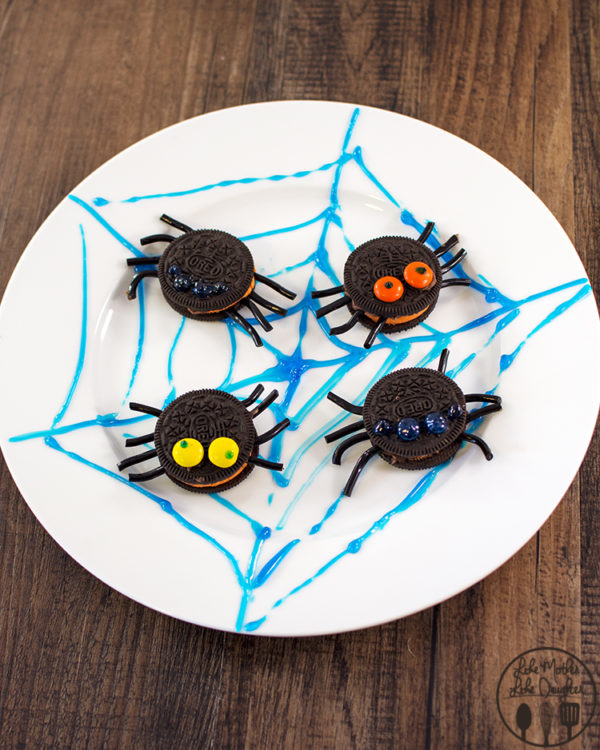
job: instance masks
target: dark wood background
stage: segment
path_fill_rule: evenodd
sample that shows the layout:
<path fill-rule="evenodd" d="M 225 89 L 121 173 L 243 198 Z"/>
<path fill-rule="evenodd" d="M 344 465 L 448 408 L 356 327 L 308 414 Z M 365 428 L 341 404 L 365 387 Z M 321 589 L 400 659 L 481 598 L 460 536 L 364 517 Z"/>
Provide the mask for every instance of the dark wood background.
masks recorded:
<path fill-rule="evenodd" d="M 242 103 L 293 98 L 335 99 L 383 107 L 431 122 L 483 148 L 520 176 L 553 211 L 578 248 L 595 290 L 599 292 L 600 178 L 600 11 L 598 2 L 519 0 L 412 2 L 405 0 L 204 0 L 103 0 L 0 0 L 0 291 L 4 287 L 19 256 L 41 221 L 82 178 L 112 155 L 155 130 L 200 113 Z M 482 582 L 445 603 L 400 621 L 354 633 L 307 639 L 267 639 L 213 632 L 162 616 L 113 592 L 73 562 L 41 528 L 17 492 L 5 464 L 0 461 L 0 748 L 225 748 L 523 748 L 502 725 L 495 706 L 495 688 L 503 667 L 520 652 L 539 645 L 559 646 L 581 657 L 600 684 L 600 524 L 596 504 L 600 443 L 595 438 L 577 479 L 550 520 L 514 558 Z M 600 748 L 600 722 L 598 718 L 569 748 Z"/>

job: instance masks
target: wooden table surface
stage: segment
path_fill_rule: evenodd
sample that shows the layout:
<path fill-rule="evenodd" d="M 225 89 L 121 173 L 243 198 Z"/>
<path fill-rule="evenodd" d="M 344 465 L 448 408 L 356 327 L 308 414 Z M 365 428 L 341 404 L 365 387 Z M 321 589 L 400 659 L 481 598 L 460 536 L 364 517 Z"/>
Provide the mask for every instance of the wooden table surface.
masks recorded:
<path fill-rule="evenodd" d="M 37 227 L 64 196 L 98 165 L 138 139 L 184 118 L 232 105 L 269 100 L 311 98 L 350 101 L 401 112 L 441 127 L 486 150 L 530 185 L 557 217 L 577 247 L 597 294 L 599 289 L 600 183 L 600 12 L 598 2 L 519 0 L 412 2 L 408 0 L 204 0 L 88 1 L 0 0 L 0 291 Z M 495 690 L 502 669 L 519 653 L 541 645 L 559 647 L 583 659 L 600 686 L 600 525 L 596 505 L 600 444 L 596 437 L 570 490 L 540 532 L 502 568 L 455 598 L 405 619 L 358 632 L 325 637 L 278 639 L 225 634 L 173 620 L 124 598 L 81 568 L 45 533 L 20 496 L 3 461 L 0 465 L 0 592 L 0 748 L 76 747 L 105 748 L 526 748 L 506 730 L 496 709 Z M 597 716 L 570 748 L 600 748 L 600 722 Z"/>

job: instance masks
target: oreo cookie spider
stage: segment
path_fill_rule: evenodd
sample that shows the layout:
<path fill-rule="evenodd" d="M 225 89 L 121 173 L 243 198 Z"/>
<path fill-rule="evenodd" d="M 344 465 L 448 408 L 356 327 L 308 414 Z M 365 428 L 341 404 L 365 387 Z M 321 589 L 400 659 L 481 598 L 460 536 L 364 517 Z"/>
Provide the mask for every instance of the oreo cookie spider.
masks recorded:
<path fill-rule="evenodd" d="M 273 438 L 290 425 L 289 419 L 284 419 L 265 433 L 258 435 L 252 420 L 265 410 L 279 395 L 275 389 L 258 405 L 254 404 L 264 390 L 264 386 L 258 385 L 248 397 L 241 401 L 227 392 L 215 389 L 190 391 L 177 398 L 163 410 L 137 403 L 130 403 L 130 409 L 158 417 L 154 432 L 125 440 L 126 448 L 154 442 L 154 448 L 121 461 L 118 465 L 119 471 L 157 457 L 159 466 L 143 473 L 129 474 L 129 482 L 144 482 L 165 474 L 176 484 L 187 490 L 205 493 L 229 489 L 244 480 L 255 466 L 281 471 L 284 465 L 258 457 L 259 446 Z"/>
<path fill-rule="evenodd" d="M 396 468 L 413 469 L 431 468 L 445 462 L 454 456 L 464 440 L 477 445 L 489 461 L 493 457 L 488 445 L 481 437 L 465 431 L 466 426 L 474 420 L 487 414 L 501 410 L 501 398 L 495 395 L 483 394 L 464 394 L 452 379 L 444 374 L 449 353 L 445 348 L 441 354 L 437 370 L 422 368 L 406 368 L 392 372 L 375 383 L 369 391 L 362 407 L 349 403 L 330 391 L 328 398 L 347 411 L 362 417 L 360 421 L 337 430 L 324 437 L 328 443 L 361 430 L 358 434 L 347 438 L 336 447 L 331 461 L 339 466 L 343 453 L 355 444 L 368 440 L 372 445 L 358 459 L 343 490 L 345 495 L 350 496 L 360 474 L 370 459 L 377 455 Z M 466 404 L 477 402 L 488 404 L 468 412 Z"/>
<path fill-rule="evenodd" d="M 424 244 L 434 228 L 434 222 L 428 222 L 418 239 L 399 236 L 385 236 L 368 241 L 359 246 L 349 255 L 344 268 L 344 283 L 336 287 L 312 292 L 312 297 L 316 299 L 343 293 L 342 298 L 320 308 L 316 314 L 317 319 L 347 305 L 351 315 L 345 324 L 330 328 L 329 335 L 337 335 L 348 331 L 358 322 L 371 329 L 364 343 L 364 348 L 370 349 L 379 333 L 405 330 L 414 327 L 431 313 L 436 303 L 441 289 L 455 285 L 469 286 L 469 278 L 442 278 L 465 258 L 467 252 L 463 249 L 441 265 L 438 259 L 458 243 L 458 237 L 454 234 L 434 252 Z"/>
<path fill-rule="evenodd" d="M 256 283 L 261 282 L 292 301 L 297 295 L 267 277 L 256 273 L 252 256 L 247 246 L 239 239 L 224 231 L 203 229 L 195 230 L 170 216 L 162 215 L 160 220 L 184 232 L 178 238 L 167 234 L 157 234 L 144 237 L 140 241 L 141 246 L 157 242 L 168 242 L 168 248 L 159 256 L 127 259 L 127 265 L 138 268 L 128 289 L 128 299 L 135 299 L 140 282 L 146 277 L 158 277 L 163 294 L 169 305 L 179 313 L 190 318 L 211 321 L 229 318 L 244 329 L 252 338 L 256 346 L 262 346 L 263 342 L 256 330 L 239 312 L 240 306 L 245 306 L 264 330 L 268 332 L 273 328 L 260 309 L 259 305 L 280 316 L 286 316 L 287 310 L 265 299 L 256 292 Z"/>

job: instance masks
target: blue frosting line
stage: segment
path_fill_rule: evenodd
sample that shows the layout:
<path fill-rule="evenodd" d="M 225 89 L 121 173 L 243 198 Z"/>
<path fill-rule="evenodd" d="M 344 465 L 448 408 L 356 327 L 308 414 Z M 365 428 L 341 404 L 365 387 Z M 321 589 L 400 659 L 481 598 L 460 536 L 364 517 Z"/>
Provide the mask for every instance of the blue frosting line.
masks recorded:
<path fill-rule="evenodd" d="M 86 241 L 83 226 L 79 225 L 82 247 L 82 303 L 81 326 L 79 351 L 74 374 L 69 391 L 64 403 L 52 422 L 52 428 L 56 427 L 62 420 L 70 404 L 78 384 L 83 367 L 85 355 L 87 338 L 88 296 L 87 255 Z"/>
<path fill-rule="evenodd" d="M 137 293 L 137 299 L 139 310 L 139 326 L 137 346 L 134 358 L 130 379 L 126 393 L 122 401 L 123 406 L 129 397 L 135 382 L 139 369 L 140 363 L 142 356 L 145 337 L 145 293 L 143 285 L 139 285 Z"/>
<path fill-rule="evenodd" d="M 175 399 L 176 395 L 176 388 L 174 384 L 173 373 L 173 360 L 174 354 L 182 334 L 185 323 L 187 318 L 183 315 L 181 321 L 168 354 L 167 369 L 167 377 L 170 390 L 163 404 L 163 409 Z"/>
<path fill-rule="evenodd" d="M 393 517 L 409 508 L 421 499 L 430 487 L 440 470 L 448 464 L 445 464 L 430 470 L 415 486 L 407 496 L 396 506 L 381 517 L 374 523 L 360 536 L 351 541 L 347 546 L 318 569 L 316 573 L 295 587 L 286 595 L 275 602 L 273 608 L 279 607 L 288 599 L 299 592 L 320 577 L 339 561 L 349 554 L 355 554 L 360 551 L 364 542 L 374 534 L 384 529 Z"/>
<path fill-rule="evenodd" d="M 253 588 L 257 588 L 263 585 L 270 577 L 283 560 L 289 553 L 300 541 L 299 539 L 294 539 L 288 543 L 265 563 L 259 572 L 255 577 L 253 583 Z"/>
<path fill-rule="evenodd" d="M 264 231 L 248 235 L 240 236 L 240 239 L 245 242 L 276 235 L 293 232 L 317 223 L 325 218 L 326 212 L 321 212 L 319 215 L 300 223 L 283 227 Z"/>
<path fill-rule="evenodd" d="M 149 491 L 145 488 L 135 483 L 131 483 L 127 478 L 112 471 L 77 454 L 62 447 L 54 437 L 46 437 L 45 442 L 47 446 L 86 466 L 106 475 L 140 493 L 154 502 L 164 512 L 169 515 L 183 527 L 207 541 L 211 546 L 225 556 L 231 566 L 239 584 L 243 586 L 245 580 L 238 562 L 229 550 L 215 538 L 207 533 L 187 519 L 173 507 L 171 502 Z"/>
<path fill-rule="evenodd" d="M 327 171 L 338 165 L 338 160 L 324 164 L 311 170 L 303 170 L 287 174 L 279 174 L 263 177 L 249 177 L 225 180 L 185 190 L 134 196 L 123 200 L 122 203 L 133 203 L 148 200 L 183 197 L 208 191 L 217 188 L 223 188 L 241 184 L 246 185 L 263 181 L 270 181 L 277 182 L 291 178 L 300 179 L 315 173 Z M 106 199 L 99 199 L 104 201 L 101 205 L 105 205 Z"/>
<path fill-rule="evenodd" d="M 557 317 L 565 312 L 574 304 L 587 296 L 591 293 L 591 287 L 587 283 L 572 297 L 568 300 L 560 304 L 536 326 L 532 329 L 511 354 L 505 354 L 500 357 L 500 374 L 510 367 L 528 340 Z"/>
<path fill-rule="evenodd" d="M 121 244 L 137 257 L 145 257 L 145 254 L 134 245 L 121 234 L 97 211 L 84 200 L 72 194 L 68 196 L 68 198 L 83 208 L 102 226 Z"/>
<path fill-rule="evenodd" d="M 243 628 L 247 607 L 253 596 L 254 587 L 252 580 L 261 548 L 263 544 L 271 535 L 271 528 L 264 526 L 256 537 L 247 567 L 247 571 L 242 584 L 242 595 L 236 623 L 236 629 L 239 633 Z"/>
<path fill-rule="evenodd" d="M 425 225 L 399 202 L 368 166 L 360 146 L 350 147 L 360 112 L 356 107 L 350 117 L 338 158 L 313 169 L 286 174 L 225 180 L 187 190 L 129 197 L 121 203 L 135 203 L 143 200 L 176 198 L 234 185 L 303 178 L 315 173 L 333 170 L 327 207 L 318 215 L 293 225 L 269 229 L 241 237 L 246 241 L 293 232 L 322 222 L 316 249 L 303 260 L 270 273 L 273 278 L 312 264 L 313 268 L 303 297 L 290 308 L 288 315 L 298 314 L 297 343 L 291 354 L 285 354 L 265 339 L 264 347 L 276 362 L 257 376 L 234 381 L 238 336 L 248 336 L 229 320 L 225 321 L 231 347 L 230 365 L 220 388 L 236 393 L 262 381 L 286 384 L 280 402 L 272 404 L 269 409 L 278 421 L 288 415 L 291 421 L 290 431 L 295 431 L 351 369 L 375 352 L 385 350 L 385 360 L 353 402 L 361 404 L 370 388 L 378 379 L 403 363 L 415 343 L 429 343 L 431 347 L 416 366 L 427 366 L 436 361 L 442 349 L 450 345 L 455 336 L 496 321 L 494 330 L 478 351 L 469 354 L 448 373 L 452 378 L 466 369 L 500 332 L 516 320 L 523 306 L 570 289 L 576 289 L 574 296 L 560 303 L 527 334 L 513 352 L 500 356 L 499 375 L 508 368 L 531 337 L 591 292 L 586 278 L 576 279 L 516 300 L 510 299 L 483 277 L 472 278 L 470 289 L 496 308 L 450 331 L 441 331 L 424 322 L 411 335 L 397 339 L 381 334 L 373 347 L 368 351 L 336 337 L 329 340 L 342 354 L 321 360 L 306 356 L 301 347 L 309 319 L 313 319 L 321 303 L 311 298 L 316 272 L 321 272 L 334 286 L 340 283 L 336 270 L 331 265 L 327 245 L 331 230 L 339 231 L 349 251 L 353 251 L 354 245 L 345 233 L 341 215 L 340 186 L 345 166 L 353 162 L 365 177 L 398 211 L 401 224 L 419 234 Z M 253 538 L 245 573 L 232 553 L 213 536 L 188 520 L 166 500 L 110 470 L 62 447 L 55 437 L 95 426 L 111 428 L 135 424 L 151 418 L 147 414 L 121 420 L 113 413 L 67 425 L 61 425 L 78 385 L 85 359 L 87 340 L 87 250 L 84 229 L 80 224 L 83 257 L 81 327 L 79 355 L 67 397 L 49 428 L 10 437 L 13 443 L 42 437 L 48 446 L 96 471 L 103 473 L 155 502 L 161 510 L 214 548 L 227 559 L 239 584 L 241 595 L 235 626 L 238 631 L 253 632 L 263 625 L 268 615 L 248 620 L 247 615 L 255 590 L 267 583 L 296 547 L 301 548 L 303 539 L 297 538 L 288 542 L 259 566 L 261 552 L 274 532 L 217 493 L 210 494 L 212 501 L 249 524 Z M 384 529 L 394 517 L 422 499 L 444 465 L 428 471 L 398 504 L 387 512 L 273 605 L 277 607 L 318 579 L 349 554 L 357 554 L 368 540 Z M 326 434 L 349 418 L 344 412 L 318 429 L 301 444 L 288 461 L 284 473 L 271 472 L 275 486 L 285 487 L 290 484 L 303 457 Z M 75 195 L 68 196 L 135 257 L 144 257 L 144 253 L 127 240 L 99 211 L 111 201 L 100 196 L 93 200 L 94 207 Z M 283 509 L 274 531 L 282 531 L 300 500 L 306 495 L 330 460 L 330 450 Z M 293 399 L 306 372 L 325 367 L 332 369 L 325 382 L 289 415 Z M 128 399 L 140 368 L 146 331 L 144 291 L 140 285 L 138 295 L 139 333 L 129 384 L 123 402 Z M 169 390 L 164 401 L 165 406 L 176 397 L 176 388 L 173 373 L 173 360 L 186 320 L 182 318 L 168 354 L 166 369 Z M 308 528 L 307 537 L 316 535 L 344 504 L 341 493 L 327 508 L 319 521 Z M 269 460 L 278 461 L 282 456 L 285 433 L 280 433 L 270 444 Z M 434 249 L 441 245 L 435 229 L 427 241 Z M 325 321 L 319 318 L 318 323 L 325 336 L 329 332 Z M 457 276 L 467 277 L 463 270 L 456 268 L 452 272 Z M 271 491 L 267 504 L 273 504 L 274 495 Z M 476 428 L 479 419 L 470 426 Z"/>
<path fill-rule="evenodd" d="M 135 424 L 150 419 L 150 415 L 142 415 L 130 418 L 116 419 L 116 413 L 112 413 L 107 415 L 99 415 L 94 419 L 86 420 L 66 425 L 59 426 L 43 430 L 38 430 L 16 435 L 9 438 L 9 442 L 21 442 L 33 439 L 49 437 L 66 434 L 86 428 L 95 427 L 99 426 L 104 428 L 119 427 L 131 424 Z"/>

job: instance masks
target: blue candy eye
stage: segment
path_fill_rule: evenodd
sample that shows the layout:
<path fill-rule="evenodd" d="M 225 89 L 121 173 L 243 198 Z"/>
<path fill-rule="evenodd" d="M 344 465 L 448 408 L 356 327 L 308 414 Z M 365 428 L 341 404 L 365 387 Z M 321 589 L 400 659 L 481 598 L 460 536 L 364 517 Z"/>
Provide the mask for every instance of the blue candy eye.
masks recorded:
<path fill-rule="evenodd" d="M 400 420 L 396 426 L 396 431 L 399 438 L 405 441 L 412 441 L 418 438 L 420 434 L 420 427 L 419 423 L 416 419 L 409 417 Z"/>
<path fill-rule="evenodd" d="M 381 419 L 375 423 L 373 427 L 373 432 L 377 435 L 387 436 L 391 435 L 394 431 L 394 427 L 393 423 L 386 419 Z"/>
<path fill-rule="evenodd" d="M 184 273 L 182 273 L 174 277 L 173 281 L 173 285 L 176 290 L 181 291 L 188 291 L 191 287 L 193 282 L 190 276 Z"/>
<path fill-rule="evenodd" d="M 463 411 L 461 407 L 458 403 L 453 403 L 448 407 L 447 411 L 447 415 L 449 419 L 455 419 L 461 416 Z"/>
<path fill-rule="evenodd" d="M 439 412 L 433 412 L 426 415 L 423 421 L 426 428 L 429 433 L 437 435 L 442 434 L 447 430 L 448 426 L 447 418 Z"/>
<path fill-rule="evenodd" d="M 214 285 L 202 281 L 198 281 L 193 285 L 193 290 L 194 294 L 200 298 L 207 298 L 215 295 L 217 291 Z"/>
<path fill-rule="evenodd" d="M 176 264 L 172 264 L 168 269 L 168 274 L 173 277 L 180 275 L 182 273 L 182 269 Z"/>

